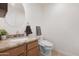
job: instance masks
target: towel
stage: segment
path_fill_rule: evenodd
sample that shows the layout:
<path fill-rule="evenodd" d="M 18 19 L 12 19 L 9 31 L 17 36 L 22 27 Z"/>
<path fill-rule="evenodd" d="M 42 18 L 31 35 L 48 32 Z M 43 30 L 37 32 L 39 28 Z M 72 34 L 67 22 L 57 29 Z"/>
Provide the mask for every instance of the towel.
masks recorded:
<path fill-rule="evenodd" d="M 27 37 L 28 35 L 33 33 L 32 32 L 32 31 L 30 26 L 28 26 L 30 25 L 26 26 L 26 30 L 25 31 Z"/>

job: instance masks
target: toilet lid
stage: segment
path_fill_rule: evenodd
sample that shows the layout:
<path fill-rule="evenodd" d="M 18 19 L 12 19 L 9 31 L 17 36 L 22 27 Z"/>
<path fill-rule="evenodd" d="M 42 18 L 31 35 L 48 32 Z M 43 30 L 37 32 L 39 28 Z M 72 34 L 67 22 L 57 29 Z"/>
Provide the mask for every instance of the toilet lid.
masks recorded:
<path fill-rule="evenodd" d="M 52 47 L 53 45 L 54 44 L 46 40 L 41 39 L 43 40 L 39 40 L 39 44 L 42 46 L 48 46 Z"/>

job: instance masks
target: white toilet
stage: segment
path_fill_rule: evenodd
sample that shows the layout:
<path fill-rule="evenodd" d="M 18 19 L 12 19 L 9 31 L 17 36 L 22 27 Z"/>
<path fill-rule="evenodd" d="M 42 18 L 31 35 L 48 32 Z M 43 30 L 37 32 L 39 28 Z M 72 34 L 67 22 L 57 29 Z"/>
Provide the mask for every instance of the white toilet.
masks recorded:
<path fill-rule="evenodd" d="M 54 49 L 54 44 L 50 42 L 42 37 L 40 37 L 38 41 L 40 47 L 41 53 L 41 55 L 46 56 L 51 56 Z"/>

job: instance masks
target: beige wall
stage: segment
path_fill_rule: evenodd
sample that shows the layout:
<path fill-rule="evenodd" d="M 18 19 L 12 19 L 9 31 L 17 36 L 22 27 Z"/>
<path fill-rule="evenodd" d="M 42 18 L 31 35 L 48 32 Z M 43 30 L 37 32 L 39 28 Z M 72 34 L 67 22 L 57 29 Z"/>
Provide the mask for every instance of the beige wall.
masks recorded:
<path fill-rule="evenodd" d="M 43 30 L 44 33 L 46 38 L 49 40 L 53 41 L 55 43 L 55 47 L 66 55 L 79 55 L 79 51 L 78 53 L 79 49 L 79 4 L 48 4 L 47 9 L 47 10 L 44 15 L 45 16 L 43 22 L 44 23 L 43 26 L 44 27 Z"/>

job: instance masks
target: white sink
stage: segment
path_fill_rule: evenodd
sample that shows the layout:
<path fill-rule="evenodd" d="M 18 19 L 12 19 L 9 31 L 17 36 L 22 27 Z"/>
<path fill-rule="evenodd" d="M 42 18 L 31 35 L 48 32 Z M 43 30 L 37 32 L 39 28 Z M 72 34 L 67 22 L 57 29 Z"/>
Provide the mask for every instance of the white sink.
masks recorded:
<path fill-rule="evenodd" d="M 29 39 L 27 38 L 15 38 L 13 39 L 9 39 L 9 43 L 10 43 L 13 44 L 11 43 L 16 44 L 20 44 L 27 41 Z"/>

